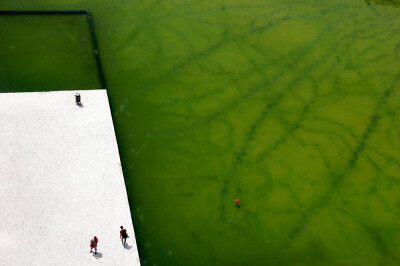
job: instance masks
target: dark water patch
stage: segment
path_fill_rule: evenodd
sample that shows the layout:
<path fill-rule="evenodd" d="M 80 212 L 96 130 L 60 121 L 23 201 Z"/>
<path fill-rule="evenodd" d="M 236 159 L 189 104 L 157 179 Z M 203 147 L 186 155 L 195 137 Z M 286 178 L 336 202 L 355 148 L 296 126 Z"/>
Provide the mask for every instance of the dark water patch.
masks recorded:
<path fill-rule="evenodd" d="M 387 5 L 395 7 L 400 7 L 400 1 L 398 0 L 364 0 L 369 6 L 372 3 L 379 5 Z"/>
<path fill-rule="evenodd" d="M 0 69 L 8 69 L 9 74 L 4 72 L 0 79 L 0 91 L 42 91 L 75 89 L 76 83 L 80 83 L 80 89 L 93 89 L 106 88 L 94 27 L 90 12 L 83 10 L 50 10 L 46 11 L 34 10 L 25 10 L 21 11 L 15 10 L 8 11 L 0 10 L 0 24 L 4 26 L 0 37 L 2 41 L 0 53 Z M 41 58 L 47 58 L 43 63 Z M 75 36 L 80 39 L 76 42 Z M 42 41 L 47 43 L 44 47 Z M 24 79 L 19 78 L 23 75 Z"/>

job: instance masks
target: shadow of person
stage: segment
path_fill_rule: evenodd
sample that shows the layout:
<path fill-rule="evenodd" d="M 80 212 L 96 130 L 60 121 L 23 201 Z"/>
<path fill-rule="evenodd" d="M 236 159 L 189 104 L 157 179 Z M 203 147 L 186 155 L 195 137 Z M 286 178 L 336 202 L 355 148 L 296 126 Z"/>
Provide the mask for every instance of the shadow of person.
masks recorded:
<path fill-rule="evenodd" d="M 96 253 L 98 254 L 93 253 L 93 256 L 97 259 L 99 259 L 103 257 L 102 253 L 98 252 Z"/>
<path fill-rule="evenodd" d="M 124 247 L 125 249 L 129 250 L 133 247 L 131 246 L 130 246 L 127 242 Z"/>

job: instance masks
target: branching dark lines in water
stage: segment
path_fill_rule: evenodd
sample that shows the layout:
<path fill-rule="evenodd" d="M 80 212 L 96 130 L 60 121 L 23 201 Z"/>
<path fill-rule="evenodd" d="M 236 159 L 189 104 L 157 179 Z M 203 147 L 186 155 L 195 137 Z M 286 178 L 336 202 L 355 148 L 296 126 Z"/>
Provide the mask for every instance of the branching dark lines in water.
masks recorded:
<path fill-rule="evenodd" d="M 228 10 L 232 10 L 253 9 L 260 9 L 269 7 L 271 6 L 263 5 L 244 5 L 240 6 L 227 6 L 215 8 L 210 8 L 210 9 L 194 11 L 192 10 L 184 12 L 166 15 L 162 16 L 150 17 L 144 19 L 138 20 L 131 20 L 127 21 L 124 23 L 119 22 L 118 24 L 120 25 L 127 24 L 140 24 L 140 25 L 149 23 L 151 22 L 162 21 L 170 19 L 186 17 L 195 16 L 203 16 L 203 15 L 215 13 Z M 131 34 L 127 36 L 126 41 L 128 42 L 135 38 L 135 34 Z M 111 23 L 108 20 L 107 23 Z M 116 22 L 115 20 L 111 22 Z"/>
<path fill-rule="evenodd" d="M 253 141 L 255 133 L 267 116 L 272 108 L 274 108 L 283 97 L 290 91 L 294 89 L 295 85 L 307 77 L 305 74 L 301 73 L 284 87 L 266 106 L 254 123 L 250 126 L 248 136 L 245 141 L 240 150 L 236 156 L 230 172 L 228 174 L 223 181 L 223 186 L 221 190 L 222 204 L 221 208 L 224 213 L 224 198 L 227 192 L 233 176 L 235 176 L 237 169 L 242 162 L 247 153 L 250 142 Z M 313 98 L 309 103 L 305 105 L 299 120 L 295 122 L 287 132 L 284 137 L 273 144 L 271 151 L 279 147 L 299 126 L 305 115 L 308 111 L 310 106 L 315 100 L 315 92 Z M 342 40 L 355 33 L 350 33 L 343 36 L 331 45 L 331 49 L 325 53 L 323 57 L 303 69 L 306 74 L 316 68 L 330 56 L 330 52 L 336 49 L 336 45 Z M 294 61 L 297 61 L 309 51 L 313 45 L 318 44 L 320 40 L 328 32 L 334 27 L 331 25 L 315 40 L 301 51 L 298 54 Z M 366 29 L 371 25 L 365 25 L 362 30 Z M 268 84 L 264 84 L 258 88 L 264 88 Z M 271 82 L 270 79 L 267 83 Z"/>
<path fill-rule="evenodd" d="M 400 73 L 394 79 L 392 83 L 384 92 L 382 96 L 377 103 L 374 109 L 374 111 L 369 120 L 369 122 L 360 139 L 357 145 L 353 151 L 345 167 L 340 173 L 333 177 L 333 181 L 330 188 L 326 192 L 323 197 L 317 200 L 318 203 L 312 206 L 305 211 L 299 223 L 302 224 L 306 224 L 309 217 L 310 217 L 318 210 L 327 205 L 330 199 L 334 193 L 342 183 L 345 176 L 355 167 L 360 155 L 365 149 L 366 143 L 369 138 L 378 125 L 379 122 L 381 109 L 384 105 L 386 101 L 392 94 L 395 88 L 399 85 L 400 81 Z M 289 235 L 293 237 L 300 231 L 297 229 L 293 229 Z"/>
<path fill-rule="evenodd" d="M 280 78 L 284 76 L 285 73 L 281 72 L 262 83 L 246 91 L 244 95 L 242 95 L 223 107 L 223 108 L 206 117 L 203 121 L 193 124 L 188 127 L 169 131 L 163 131 L 162 133 L 152 132 L 150 134 L 156 135 L 160 134 L 164 135 L 173 134 L 187 130 L 192 130 L 202 125 L 207 124 L 234 108 L 235 106 L 244 101 L 276 81 Z M 172 68 L 173 69 L 162 75 L 156 80 L 147 86 L 145 88 L 152 87 L 162 81 L 173 72 L 183 68 L 190 63 L 207 55 L 221 47 L 226 43 L 230 42 L 237 39 L 241 39 L 248 35 L 263 31 L 291 19 L 297 19 L 298 17 L 293 18 L 291 17 L 284 17 L 275 22 L 262 27 L 255 28 L 251 31 L 239 36 L 232 38 L 225 39 L 213 45 L 192 57 L 186 61 L 180 63 Z M 311 47 L 318 44 L 320 40 L 331 34 L 333 29 L 341 26 L 346 22 L 351 21 L 359 13 L 355 12 L 338 22 L 333 23 L 324 28 L 311 44 L 305 47 L 300 51 L 296 51 L 286 56 L 291 59 L 290 65 L 294 66 L 304 58 Z M 347 35 L 340 39 L 343 39 L 349 35 Z M 306 69 L 303 71 L 308 71 L 311 69 Z M 297 78 L 301 81 L 301 76 Z M 340 34 L 339 30 L 336 34 Z M 333 46 L 331 50 L 335 49 Z M 340 43 L 340 40 L 336 41 Z M 144 93 L 144 90 L 140 91 Z"/>
<path fill-rule="evenodd" d="M 387 98 L 392 94 L 395 87 L 400 80 L 400 74 L 398 74 L 395 79 L 394 81 L 385 92 L 383 96 L 376 106 L 374 112 L 375 113 L 371 116 L 367 127 L 363 133 L 360 141 L 358 145 L 352 154 L 348 163 L 346 170 L 348 170 L 354 167 L 356 162 L 357 162 L 359 154 L 364 150 L 366 141 L 377 126 L 380 117 L 380 113 L 379 112 L 386 101 Z M 340 178 L 339 181 L 341 181 Z"/>
<path fill-rule="evenodd" d="M 247 37 L 256 33 L 259 33 L 276 26 L 283 22 L 292 20 L 297 19 L 305 18 L 304 15 L 299 15 L 294 17 L 290 16 L 286 16 L 279 19 L 266 25 L 258 27 L 253 27 L 248 32 L 228 38 L 222 40 L 197 53 L 172 67 L 167 71 L 156 79 L 148 83 L 141 88 L 137 93 L 137 97 L 140 97 L 143 93 L 147 93 L 150 89 L 155 87 L 158 84 L 163 81 L 168 77 L 192 63 L 208 55 L 222 47 L 226 44 L 232 42 L 236 40 L 241 40 Z M 335 26 L 342 24 L 344 21 L 351 20 L 356 13 L 355 13 L 340 21 L 342 22 L 335 22 Z M 332 12 L 336 12 L 336 10 L 332 8 L 333 9 L 327 9 L 327 11 Z M 271 15 L 277 12 L 272 10 Z M 267 16 L 269 15 L 265 14 Z"/>
<path fill-rule="evenodd" d="M 300 118 L 296 121 L 294 122 L 281 138 L 273 143 L 269 149 L 267 149 L 258 156 L 256 160 L 256 163 L 260 163 L 275 150 L 277 150 L 281 144 L 285 143 L 289 137 L 293 135 L 293 134 L 300 126 L 301 122 L 302 122 L 306 119 L 306 115 L 309 111 L 309 107 L 315 103 L 315 99 L 317 95 L 315 90 L 317 85 L 313 84 L 314 95 L 310 102 L 304 105 L 302 111 L 299 115 Z M 320 78 L 320 80 L 323 80 L 327 75 L 327 73 Z M 337 62 L 329 69 L 331 70 L 337 63 Z"/>
<path fill-rule="evenodd" d="M 305 115 L 308 111 L 310 105 L 312 105 L 315 101 L 315 96 L 310 103 L 304 106 L 303 110 L 299 116 L 300 117 L 296 122 L 292 123 L 292 126 L 285 133 L 281 138 L 271 145 L 271 147 L 259 155 L 256 161 L 258 163 L 262 162 L 264 158 L 271 154 L 274 150 L 278 149 L 281 144 L 285 143 L 288 138 L 292 135 L 294 131 L 298 129 L 302 121 L 306 119 Z M 325 74 L 320 77 L 319 81 L 323 81 L 327 77 L 333 69 L 339 62 L 335 62 Z M 350 128 L 346 127 L 342 124 L 332 121 L 324 120 L 327 122 L 338 125 L 342 128 L 347 131 L 351 130 Z M 364 52 L 368 51 L 370 49 L 375 45 L 385 40 L 377 40 L 379 41 L 370 46 L 366 48 Z M 341 42 L 339 41 L 332 46 L 332 48 L 336 48 L 336 46 Z M 314 81 L 313 87 L 317 86 Z M 326 58 L 324 58 L 320 61 L 324 61 Z M 369 82 L 365 85 L 371 85 Z M 350 134 L 350 136 L 355 136 L 354 134 Z M 361 74 L 360 75 L 361 77 L 365 77 Z M 346 38 L 350 36 L 345 36 Z M 366 29 L 367 27 L 363 28 Z M 329 53 L 325 54 L 328 55 Z"/>
<path fill-rule="evenodd" d="M 150 88 L 154 88 L 154 86 L 165 80 L 169 76 L 197 60 L 203 58 L 224 45 L 235 40 L 239 39 L 244 38 L 249 35 L 262 31 L 275 26 L 282 22 L 287 21 L 294 18 L 287 16 L 273 23 L 268 24 L 268 25 L 253 29 L 250 31 L 238 36 L 234 36 L 233 38 L 227 38 L 220 41 L 199 52 L 183 61 L 170 68 L 170 69 L 163 74 L 161 74 L 158 78 L 142 87 L 139 93 L 138 92 L 138 97 L 144 93 L 147 93 Z"/>
<path fill-rule="evenodd" d="M 390 161 L 395 164 L 399 166 L 400 168 L 400 160 L 397 159 L 389 155 L 385 154 L 382 152 L 380 152 L 367 146 L 368 147 L 364 147 L 366 148 L 385 159 L 386 160 Z"/>

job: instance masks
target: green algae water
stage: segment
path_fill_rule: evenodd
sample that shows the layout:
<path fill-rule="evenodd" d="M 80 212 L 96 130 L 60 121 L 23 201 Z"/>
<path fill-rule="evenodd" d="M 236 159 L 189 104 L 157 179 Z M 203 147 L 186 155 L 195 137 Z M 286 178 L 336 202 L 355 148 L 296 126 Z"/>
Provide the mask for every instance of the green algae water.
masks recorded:
<path fill-rule="evenodd" d="M 87 19 L 86 15 L 8 15 L 0 14 L 0 88 L 2 92 L 37 91 L 66 90 L 73 90 L 79 87 L 85 89 L 102 88 L 99 80 Z"/>
<path fill-rule="evenodd" d="M 57 1 L 19 1 L 3 0 L 0 5 L 1 10 L 52 10 L 89 9 L 93 15 L 118 141 L 142 265 L 400 265 L 400 125 L 400 1 L 325 0 L 295 1 L 291 0 L 169 1 L 105 1 L 73 0 Z M 12 58 L 19 57 L 27 62 L 33 58 L 46 67 L 54 63 L 54 57 L 70 60 L 58 71 L 51 67 L 54 76 L 70 76 L 69 86 L 85 89 L 100 87 L 90 45 L 64 50 L 58 46 L 68 38 L 74 43 L 90 43 L 90 35 L 84 37 L 73 24 L 80 23 L 76 20 L 63 23 L 49 20 L 42 28 L 53 33 L 56 24 L 65 29 L 67 35 L 43 35 L 43 42 L 32 42 L 32 51 L 37 51 L 46 42 L 51 55 L 38 58 L 37 53 L 12 54 L 7 49 L 29 39 L 29 24 L 0 17 L 0 90 L 33 91 L 60 85 L 44 75 L 16 77 L 28 68 L 12 62 Z M 240 207 L 235 206 L 235 198 L 240 199 Z"/>

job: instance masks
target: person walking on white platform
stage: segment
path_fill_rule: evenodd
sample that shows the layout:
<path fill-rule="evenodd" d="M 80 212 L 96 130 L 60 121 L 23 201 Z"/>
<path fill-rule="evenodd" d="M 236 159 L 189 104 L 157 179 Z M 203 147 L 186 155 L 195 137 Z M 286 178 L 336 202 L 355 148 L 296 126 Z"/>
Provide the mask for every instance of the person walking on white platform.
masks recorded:
<path fill-rule="evenodd" d="M 123 242 L 124 248 L 126 244 L 126 239 L 129 237 L 127 233 L 126 229 L 123 228 L 123 226 L 120 226 L 121 230 L 120 231 L 120 237 L 122 244 Z"/>

